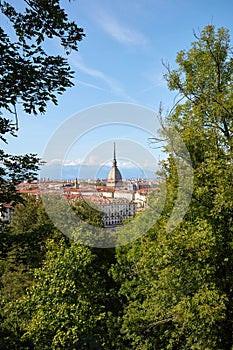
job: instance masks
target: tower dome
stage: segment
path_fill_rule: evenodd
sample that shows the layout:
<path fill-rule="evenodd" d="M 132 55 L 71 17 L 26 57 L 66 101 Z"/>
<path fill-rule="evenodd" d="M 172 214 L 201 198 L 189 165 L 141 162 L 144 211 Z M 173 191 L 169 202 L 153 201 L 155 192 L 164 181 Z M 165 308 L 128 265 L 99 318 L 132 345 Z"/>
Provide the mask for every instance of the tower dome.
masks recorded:
<path fill-rule="evenodd" d="M 120 172 L 117 166 L 116 156 L 115 141 L 114 143 L 114 149 L 113 162 L 112 167 L 109 173 L 107 181 L 107 187 L 117 187 L 122 186 L 122 177 Z"/>

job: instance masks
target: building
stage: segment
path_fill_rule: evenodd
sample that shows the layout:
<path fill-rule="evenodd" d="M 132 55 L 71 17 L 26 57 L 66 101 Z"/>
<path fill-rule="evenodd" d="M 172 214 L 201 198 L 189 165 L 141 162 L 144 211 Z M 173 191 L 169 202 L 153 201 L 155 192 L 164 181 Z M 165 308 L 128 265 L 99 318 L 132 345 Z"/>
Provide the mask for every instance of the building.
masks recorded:
<path fill-rule="evenodd" d="M 123 221 L 131 218 L 139 211 L 143 210 L 146 206 L 147 195 L 152 184 L 142 179 L 123 181 L 121 173 L 117 166 L 116 151 L 116 146 L 114 141 L 113 157 L 112 166 L 107 177 L 106 186 L 102 185 L 98 185 L 99 181 L 92 180 L 79 183 L 77 178 L 73 181 L 68 182 L 62 181 L 41 181 L 40 184 L 33 184 L 23 183 L 18 186 L 18 191 L 23 194 L 32 195 L 38 199 L 41 194 L 49 194 L 47 195 L 57 194 L 61 195 L 70 202 L 74 202 L 78 200 L 84 200 L 94 204 L 96 209 L 102 211 L 103 215 L 103 221 L 104 227 L 113 227 L 118 225 L 122 225 Z"/>
<path fill-rule="evenodd" d="M 89 202 L 89 204 L 93 203 L 94 207 L 98 210 L 102 212 L 103 216 L 103 219 L 102 217 L 104 227 L 112 227 L 117 226 L 122 224 L 124 220 L 132 218 L 136 213 L 137 209 L 137 204 L 133 202 L 126 199 L 120 198 L 121 199 L 107 198 L 93 196 L 92 196 L 84 198 Z"/>
<path fill-rule="evenodd" d="M 137 207 L 136 203 L 130 202 L 126 200 L 124 201 L 123 199 L 119 200 L 112 200 L 114 199 L 110 200 L 108 204 L 104 204 L 100 206 L 103 213 L 103 221 L 104 227 L 110 227 L 117 226 L 122 224 L 124 220 L 132 218 L 135 215 Z"/>
<path fill-rule="evenodd" d="M 122 186 L 123 185 L 122 178 L 121 174 L 117 166 L 116 156 L 116 152 L 115 143 L 114 141 L 114 147 L 113 162 L 112 167 L 109 173 L 107 181 L 107 187 L 113 188 Z"/>

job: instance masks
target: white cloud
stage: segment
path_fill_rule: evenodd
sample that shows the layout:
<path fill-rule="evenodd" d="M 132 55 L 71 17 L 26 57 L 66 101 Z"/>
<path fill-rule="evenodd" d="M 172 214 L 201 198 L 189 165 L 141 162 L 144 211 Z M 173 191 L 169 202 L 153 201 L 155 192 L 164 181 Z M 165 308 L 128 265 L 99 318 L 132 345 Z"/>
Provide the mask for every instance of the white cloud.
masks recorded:
<path fill-rule="evenodd" d="M 90 156 L 89 156 L 84 159 L 70 159 L 72 160 L 66 159 L 65 160 L 59 159 L 53 159 L 47 162 L 46 165 L 47 166 L 54 166 L 58 165 L 67 166 L 77 166 L 81 165 L 92 166 L 101 166 L 103 165 L 102 162 L 98 157 L 92 155 Z M 112 163 L 113 162 L 108 162 L 110 163 L 106 165 L 111 165 Z"/>
<path fill-rule="evenodd" d="M 104 30 L 106 32 L 116 40 L 122 44 L 129 46 L 141 46 L 139 47 L 145 46 L 149 43 L 147 39 L 143 34 L 136 30 L 125 25 L 108 13 L 104 12 L 105 11 L 100 11 L 97 16 L 97 21 L 98 23 Z"/>
<path fill-rule="evenodd" d="M 63 164 L 65 166 L 74 166 L 83 164 L 83 160 L 81 159 L 78 159 L 74 160 L 65 160 Z"/>
<path fill-rule="evenodd" d="M 64 162 L 60 159 L 51 159 L 53 160 L 46 161 L 45 165 L 47 166 L 50 165 L 58 165 L 63 163 Z"/>
<path fill-rule="evenodd" d="M 90 155 L 84 159 L 75 159 L 71 160 L 67 159 L 64 160 L 60 159 L 53 159 L 46 163 L 46 166 L 54 166 L 58 165 L 67 166 L 77 166 L 81 165 L 90 166 L 112 166 L 112 160 L 109 160 L 103 163 L 103 158 L 102 160 L 101 156 Z M 140 161 L 136 162 L 128 160 L 119 159 L 117 162 L 119 168 L 127 168 L 129 169 L 137 167 L 140 168 L 148 168 L 152 167 L 153 168 L 158 165 L 158 163 L 154 158 L 154 162 L 150 159 L 144 159 Z"/>
<path fill-rule="evenodd" d="M 84 165 L 93 166 L 100 166 L 102 165 L 100 159 L 97 159 L 99 158 L 93 155 L 91 155 L 87 157 L 84 162 Z"/>
<path fill-rule="evenodd" d="M 66 166 L 74 166 L 83 164 L 83 160 L 82 159 L 70 160 L 57 159 L 53 159 L 49 161 L 44 165 L 49 166 L 59 165 Z"/>
<path fill-rule="evenodd" d="M 87 83 L 80 80 L 78 80 L 79 84 L 89 87 L 90 87 L 97 90 L 106 91 L 106 90 L 100 87 L 93 84 Z"/>
<path fill-rule="evenodd" d="M 128 169 L 135 168 L 153 168 L 158 165 L 158 163 L 155 159 L 153 163 L 152 164 L 151 159 L 145 159 L 145 160 L 137 162 L 138 163 L 127 161 L 118 161 L 118 166 L 124 168 L 130 168 Z"/>
<path fill-rule="evenodd" d="M 144 90 L 147 91 L 154 88 L 159 87 L 167 87 L 167 83 L 164 77 L 162 72 L 157 70 L 159 69 L 157 68 L 155 69 L 153 69 L 149 70 L 143 74 L 144 78 L 145 78 L 149 81 L 150 85 L 151 86 Z M 151 85 L 152 83 L 152 87 Z"/>
<path fill-rule="evenodd" d="M 107 88 L 105 89 L 102 88 L 93 84 L 90 84 L 82 82 L 84 84 L 93 88 L 101 90 L 106 91 L 110 88 L 110 91 L 116 95 L 126 100 L 131 102 L 135 102 L 131 97 L 127 95 L 123 88 L 119 85 L 119 83 L 105 74 L 101 71 L 90 67 L 86 65 L 83 61 L 83 60 L 79 54 L 73 54 L 71 58 L 69 60 L 71 65 L 91 77 L 99 79 L 107 85 Z"/>

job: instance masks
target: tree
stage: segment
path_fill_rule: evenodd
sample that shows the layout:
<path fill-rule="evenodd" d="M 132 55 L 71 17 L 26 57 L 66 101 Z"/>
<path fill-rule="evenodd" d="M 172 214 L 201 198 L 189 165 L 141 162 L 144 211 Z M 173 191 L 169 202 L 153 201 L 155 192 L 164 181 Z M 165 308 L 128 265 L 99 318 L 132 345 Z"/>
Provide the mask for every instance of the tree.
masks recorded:
<path fill-rule="evenodd" d="M 21 333 L 20 325 L 17 321 L 17 318 L 11 320 L 8 310 L 11 303 L 17 303 L 17 299 L 22 298 L 26 293 L 26 289 L 33 283 L 33 270 L 41 266 L 46 253 L 46 242 L 53 237 L 54 241 L 59 241 L 62 235 L 56 231 L 46 214 L 41 202 L 32 197 L 26 197 L 23 204 L 17 204 L 14 211 L 14 217 L 10 225 L 7 225 L 2 228 L 0 246 L 0 318 L 1 322 L 0 337 L 0 349 L 26 349 L 27 345 L 32 350 L 32 344 L 20 341 Z"/>
<path fill-rule="evenodd" d="M 103 227 L 103 223 L 102 218 L 103 214 L 100 210 L 99 211 L 97 206 L 95 207 L 93 203 L 89 203 L 83 199 L 81 199 L 74 202 L 73 207 L 74 210 L 79 219 L 82 220 L 87 223 L 98 227 Z"/>
<path fill-rule="evenodd" d="M 1 287 L 0 318 L 1 322 L 0 339 L 0 348 L 9 349 L 67 349 L 75 347 L 89 349 L 123 349 L 122 340 L 118 346 L 118 315 L 121 311 L 121 300 L 118 296 L 118 285 L 109 274 L 110 266 L 115 263 L 115 249 L 106 249 L 88 248 L 69 239 L 56 231 L 49 219 L 41 202 L 32 197 L 28 197 L 24 202 L 17 205 L 11 225 L 5 227 L 6 233 L 1 235 L 0 256 L 0 279 Z M 102 223 L 100 215 L 94 208 L 90 208 L 84 201 L 78 201 L 74 210 L 88 222 L 96 225 Z M 57 211 L 63 213 L 62 217 L 65 221 L 66 200 L 59 201 L 50 196 L 53 208 Z M 80 223 L 79 229 L 85 231 Z M 86 228 L 85 234 L 89 235 Z"/>
<path fill-rule="evenodd" d="M 167 231 L 167 223 L 175 203 L 178 183 L 176 166 L 172 152 L 163 165 L 164 177 L 167 183 L 167 198 L 162 215 L 150 232 L 135 243 L 123 248 L 118 248 L 117 256 L 118 264 L 113 270 L 115 278 L 122 284 L 121 293 L 127 298 L 122 325 L 122 332 L 129 341 L 132 349 L 158 349 L 233 350 L 233 309 L 232 305 L 233 289 L 233 273 L 232 266 L 233 250 L 232 219 L 233 215 L 232 146 L 233 121 L 232 117 L 233 105 L 233 58 L 228 30 L 221 28 L 215 30 L 214 26 L 207 26 L 199 35 L 195 34 L 196 41 L 192 43 L 190 50 L 177 53 L 177 68 L 172 70 L 168 64 L 166 78 L 170 89 L 178 91 L 180 98 L 165 121 L 164 136 L 168 136 L 170 127 L 176 129 L 188 148 L 194 169 L 194 186 L 192 198 L 189 208 L 181 224 L 172 231 Z M 178 151 L 174 156 L 182 158 Z"/>
<path fill-rule="evenodd" d="M 46 40 L 58 38 L 67 55 L 72 50 L 78 50 L 77 44 L 84 37 L 83 29 L 79 28 L 74 22 L 70 22 L 66 13 L 60 6 L 59 0 L 42 1 L 32 0 L 24 0 L 25 7 L 22 13 L 17 12 L 11 4 L 5 1 L 0 2 L 1 13 L 7 17 L 11 23 L 14 35 L 8 35 L 4 28 L 0 27 L 0 138 L 3 142 L 7 142 L 7 135 L 17 136 L 18 124 L 17 104 L 21 105 L 24 113 L 31 114 L 45 113 L 47 105 L 50 101 L 57 105 L 57 94 L 61 94 L 69 87 L 73 86 L 72 79 L 73 73 L 67 63 L 67 59 L 59 55 L 53 56 L 46 52 L 43 46 Z M 33 154 L 22 156 L 9 155 L 1 150 L 0 155 L 1 166 L 0 171 L 0 203 L 18 203 L 21 199 L 16 190 L 16 186 L 24 179 L 30 180 L 37 174 L 39 159 Z M 12 37 L 17 38 L 14 42 Z"/>
<path fill-rule="evenodd" d="M 1 291 L 1 309 L 3 309 L 6 303 L 10 301 L 14 301 L 20 296 L 24 294 L 26 287 L 30 285 L 32 280 L 32 270 L 37 267 L 41 266 L 43 260 L 46 253 L 46 241 L 51 237 L 59 239 L 63 236 L 57 233 L 52 224 L 47 217 L 45 211 L 41 202 L 32 197 L 24 198 L 24 204 L 19 204 L 15 207 L 13 220 L 10 225 L 6 226 L 1 234 L 0 255 L 1 277 L 0 275 Z"/>
<path fill-rule="evenodd" d="M 29 348 L 38 349 L 70 349 L 74 348 L 81 349 L 115 349 L 117 330 L 117 319 L 115 309 L 120 308 L 116 301 L 116 285 L 107 273 L 111 260 L 105 260 L 106 254 L 97 250 L 93 251 L 88 247 L 62 239 L 58 243 L 52 239 L 47 242 L 47 251 L 46 258 L 42 267 L 34 270 L 35 280 L 24 296 L 8 306 L 5 310 L 8 316 L 4 324 L 6 329 L 11 329 L 13 324 L 17 323 L 14 329 L 18 330 L 15 335 L 19 340 L 19 344 L 31 344 Z M 29 349 L 25 345 L 24 349 Z"/>

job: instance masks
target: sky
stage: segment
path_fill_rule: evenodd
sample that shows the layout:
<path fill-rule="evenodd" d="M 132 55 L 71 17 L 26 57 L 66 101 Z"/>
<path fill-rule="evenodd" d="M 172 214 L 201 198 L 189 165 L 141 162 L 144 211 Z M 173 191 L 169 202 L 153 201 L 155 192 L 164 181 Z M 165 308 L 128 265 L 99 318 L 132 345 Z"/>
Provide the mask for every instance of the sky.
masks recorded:
<path fill-rule="evenodd" d="M 70 20 L 74 20 L 84 30 L 86 37 L 79 44 L 79 51 L 69 55 L 68 60 L 75 73 L 74 82 L 75 86 L 67 90 L 59 99 L 58 107 L 50 104 L 44 116 L 27 116 L 19 108 L 19 130 L 17 138 L 8 138 L 8 144 L 4 147 L 6 151 L 14 154 L 35 153 L 47 161 L 46 169 L 42 176 L 57 177 L 65 173 L 72 177 L 83 165 L 83 177 L 105 176 L 100 170 L 105 166 L 110 166 L 113 153 L 113 142 L 116 141 L 118 164 L 123 169 L 136 168 L 147 177 L 155 170 L 163 155 L 150 141 L 157 129 L 157 122 L 153 125 L 161 102 L 166 113 L 173 106 L 176 93 L 169 91 L 163 76 L 166 72 L 162 62 L 168 63 L 175 68 L 176 54 L 181 50 L 188 50 L 194 38 L 193 32 L 199 32 L 207 25 L 212 24 L 218 27 L 228 28 L 232 38 L 233 14 L 233 0 L 119 0 L 115 1 L 105 0 L 62 0 L 60 5 L 66 9 Z M 47 49 L 63 55 L 64 51 L 56 39 Z M 23 0 L 11 1 L 20 8 Z M 7 26 L 7 22 L 2 16 L 0 20 Z M 71 138 L 67 128 L 71 128 L 73 133 Z M 67 139 L 64 145 L 58 141 Z M 91 172 L 87 172 L 88 165 Z"/>

